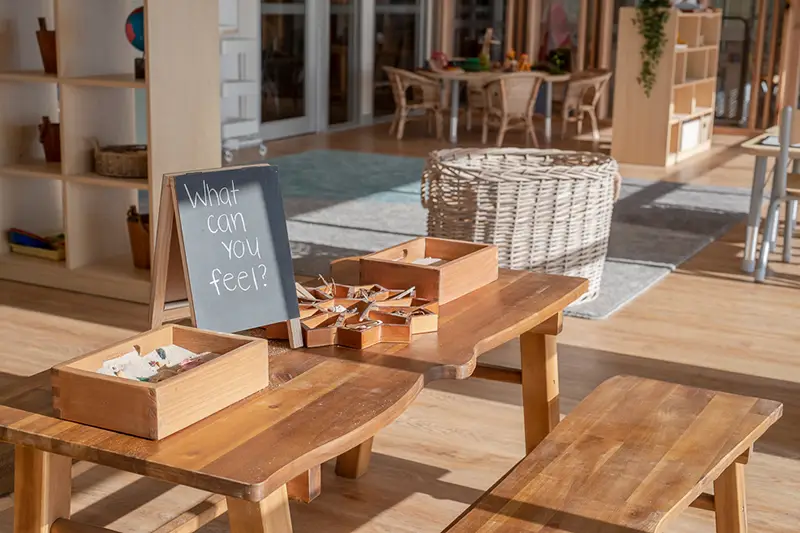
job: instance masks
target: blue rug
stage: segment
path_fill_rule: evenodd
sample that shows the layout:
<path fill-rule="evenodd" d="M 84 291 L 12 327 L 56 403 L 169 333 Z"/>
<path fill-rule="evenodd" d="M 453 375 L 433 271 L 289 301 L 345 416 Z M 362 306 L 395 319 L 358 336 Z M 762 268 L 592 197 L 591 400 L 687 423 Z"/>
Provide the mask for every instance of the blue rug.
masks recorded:
<path fill-rule="evenodd" d="M 331 259 L 380 250 L 426 233 L 426 211 L 420 206 L 419 181 L 425 160 L 418 158 L 329 150 L 315 150 L 295 155 L 271 158 L 268 162 L 279 167 L 296 273 L 311 275 L 327 272 Z M 595 319 L 605 318 L 650 288 L 685 261 L 726 232 L 746 215 L 749 204 L 749 190 L 691 185 L 637 179 L 625 177 L 620 198 L 615 207 L 608 255 L 600 295 L 592 302 L 572 306 L 566 313 L 572 316 Z"/>

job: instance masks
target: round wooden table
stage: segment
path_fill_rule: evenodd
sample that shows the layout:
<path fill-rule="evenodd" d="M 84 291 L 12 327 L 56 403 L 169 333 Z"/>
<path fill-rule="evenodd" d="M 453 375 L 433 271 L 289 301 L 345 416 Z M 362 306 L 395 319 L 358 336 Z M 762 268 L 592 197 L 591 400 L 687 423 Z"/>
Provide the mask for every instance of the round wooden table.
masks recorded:
<path fill-rule="evenodd" d="M 449 134 L 450 143 L 456 144 L 458 140 L 457 136 L 458 124 L 458 116 L 460 92 L 460 82 L 467 82 L 487 80 L 492 77 L 504 73 L 491 71 L 469 72 L 458 70 L 451 71 L 438 71 L 426 72 L 427 76 L 439 79 L 444 83 L 451 83 L 450 125 Z M 552 74 L 540 72 L 544 82 L 545 96 L 545 141 L 550 144 L 552 136 L 552 99 L 553 95 L 552 84 L 556 82 L 567 82 L 571 77 L 570 73 L 560 74 Z"/>

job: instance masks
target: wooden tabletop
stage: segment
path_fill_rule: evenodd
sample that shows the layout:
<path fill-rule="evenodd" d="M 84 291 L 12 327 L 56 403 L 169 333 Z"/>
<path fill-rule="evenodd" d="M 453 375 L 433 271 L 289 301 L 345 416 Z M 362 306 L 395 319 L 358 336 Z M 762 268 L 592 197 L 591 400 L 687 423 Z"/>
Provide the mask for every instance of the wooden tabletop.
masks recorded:
<path fill-rule="evenodd" d="M 437 78 L 449 80 L 468 81 L 472 81 L 510 73 L 505 72 L 485 71 L 473 72 L 454 70 L 446 71 L 425 71 L 426 75 Z M 548 82 L 562 82 L 569 81 L 572 75 L 570 73 L 558 74 L 552 74 L 542 71 L 532 71 L 528 72 L 518 72 L 522 74 L 535 73 L 541 74 L 542 79 Z"/>
<path fill-rule="evenodd" d="M 410 344 L 379 344 L 363 351 L 334 347 L 305 350 L 288 350 L 270 356 L 271 387 L 162 441 L 149 441 L 0 405 L 0 440 L 32 446 L 38 449 L 232 497 L 257 502 L 302 473 L 361 444 L 401 415 L 428 381 L 445 378 L 463 379 L 471 375 L 479 355 L 524 333 L 557 314 L 587 290 L 587 280 L 514 271 L 501 271 L 498 281 L 441 307 L 438 332 L 416 336 Z"/>
<path fill-rule="evenodd" d="M 777 128 L 771 128 L 764 133 L 753 138 L 749 139 L 740 145 L 741 149 L 745 152 L 752 155 L 766 157 L 777 157 L 779 150 L 779 145 L 765 145 L 761 142 L 771 137 L 777 142 L 778 136 Z M 789 147 L 789 158 L 800 158 L 800 147 Z"/>

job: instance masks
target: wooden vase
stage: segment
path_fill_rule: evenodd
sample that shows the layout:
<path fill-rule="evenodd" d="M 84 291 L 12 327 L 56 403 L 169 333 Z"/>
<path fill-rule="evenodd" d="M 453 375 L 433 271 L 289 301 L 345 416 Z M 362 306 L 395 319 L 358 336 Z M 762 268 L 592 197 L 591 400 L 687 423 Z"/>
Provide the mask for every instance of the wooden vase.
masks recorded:
<path fill-rule="evenodd" d="M 127 216 L 127 221 L 134 266 L 139 269 L 150 269 L 151 264 L 150 249 L 149 214 L 140 215 L 135 206 L 131 206 L 128 211 Z"/>
<path fill-rule="evenodd" d="M 46 19 L 43 17 L 38 18 L 39 29 L 36 33 L 41 56 L 45 73 L 50 74 L 57 74 L 56 31 L 47 29 Z"/>
<path fill-rule="evenodd" d="M 39 130 L 39 138 L 44 150 L 46 162 L 50 163 L 61 162 L 60 131 L 60 123 L 51 123 L 50 118 L 46 116 L 42 118 L 42 123 L 38 126 Z"/>

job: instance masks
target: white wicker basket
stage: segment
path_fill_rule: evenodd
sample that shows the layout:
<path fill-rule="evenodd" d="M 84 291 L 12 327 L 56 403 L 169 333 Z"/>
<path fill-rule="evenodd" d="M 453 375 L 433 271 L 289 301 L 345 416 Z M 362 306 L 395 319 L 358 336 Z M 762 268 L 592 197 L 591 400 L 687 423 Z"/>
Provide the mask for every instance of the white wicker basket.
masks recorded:
<path fill-rule="evenodd" d="M 589 291 L 580 301 L 593 300 L 599 292 L 609 237 L 613 204 L 619 192 L 620 182 L 617 161 L 606 155 L 584 152 L 505 148 L 487 149 L 450 149 L 431 152 L 422 177 L 421 189 L 422 205 L 428 209 L 428 236 L 497 244 L 500 267 L 587 278 L 590 282 Z"/>

